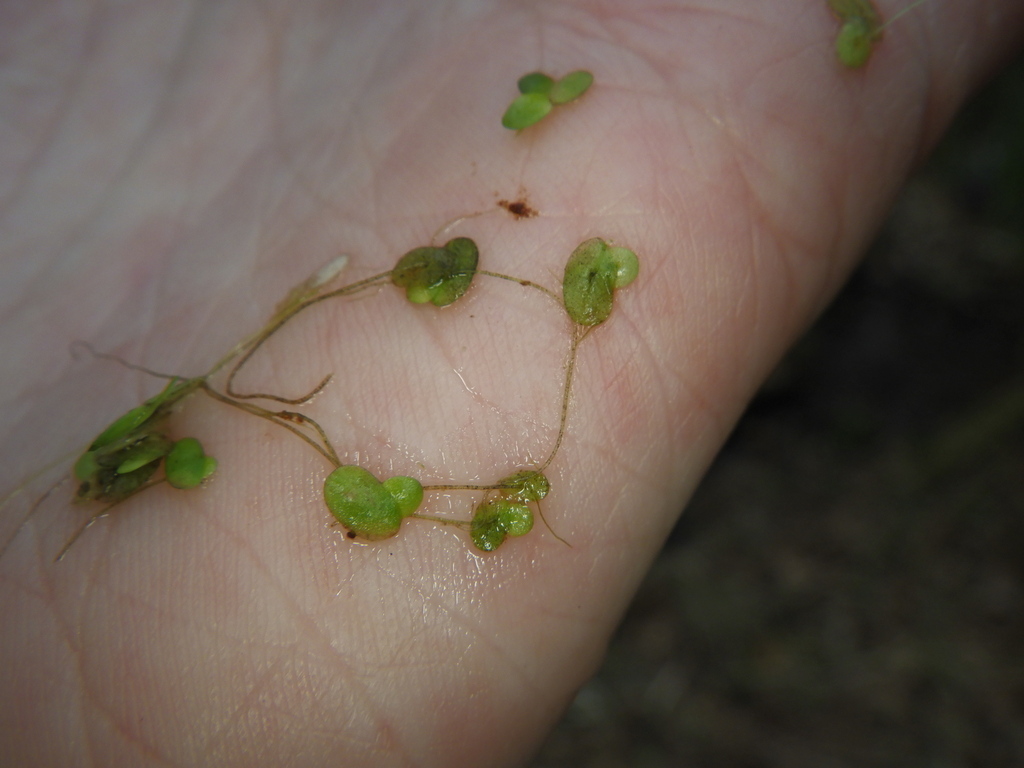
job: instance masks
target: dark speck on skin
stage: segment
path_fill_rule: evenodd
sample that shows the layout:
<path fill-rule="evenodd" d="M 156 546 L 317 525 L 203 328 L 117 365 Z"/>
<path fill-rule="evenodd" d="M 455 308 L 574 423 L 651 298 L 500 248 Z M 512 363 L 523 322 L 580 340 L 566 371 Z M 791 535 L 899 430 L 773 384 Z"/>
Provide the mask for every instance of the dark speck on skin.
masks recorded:
<path fill-rule="evenodd" d="M 537 211 L 529 206 L 525 200 L 510 201 L 502 199 L 498 201 L 498 205 L 506 209 L 517 219 L 527 218 L 531 218 L 537 215 Z"/>

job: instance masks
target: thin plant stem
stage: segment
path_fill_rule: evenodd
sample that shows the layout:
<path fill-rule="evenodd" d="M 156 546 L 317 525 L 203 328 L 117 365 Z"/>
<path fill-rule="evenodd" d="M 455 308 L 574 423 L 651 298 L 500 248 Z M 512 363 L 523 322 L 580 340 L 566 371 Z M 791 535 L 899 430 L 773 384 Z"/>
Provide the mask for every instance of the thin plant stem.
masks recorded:
<path fill-rule="evenodd" d="M 266 393 L 239 393 L 234 388 L 234 380 L 240 370 L 260 347 L 284 325 L 301 312 L 319 303 L 338 296 L 350 295 L 384 281 L 392 275 L 390 270 L 343 287 L 299 302 L 278 313 L 259 333 L 223 358 L 210 372 L 217 370 L 238 354 L 243 355 L 235 363 L 228 376 L 225 391 L 228 396 L 238 399 L 267 399 L 288 404 L 300 404 L 306 402 L 313 396 L 320 392 L 330 379 L 330 374 L 309 394 L 302 398 L 286 398 Z"/>
<path fill-rule="evenodd" d="M 471 521 L 460 520 L 433 515 L 429 515 L 417 513 L 413 513 L 407 517 L 434 522 L 446 525 L 452 525 L 468 530 L 471 524 Z"/>
<path fill-rule="evenodd" d="M 531 287 L 540 291 L 561 305 L 561 300 L 558 295 L 546 287 L 538 283 L 529 280 L 518 278 L 508 275 L 487 270 L 477 270 L 477 274 L 484 275 L 516 283 L 525 287 Z"/>
<path fill-rule="evenodd" d="M 579 346 L 593 328 L 591 327 L 583 329 L 575 325 L 567 364 L 566 377 L 561 404 L 559 429 L 553 448 L 546 459 L 539 468 L 539 472 L 544 472 L 553 461 L 564 439 L 570 402 Z"/>
<path fill-rule="evenodd" d="M 321 426 L 312 418 L 304 415 L 286 411 L 274 412 L 251 403 L 241 402 L 217 391 L 205 383 L 201 389 L 211 397 L 221 402 L 251 414 L 267 420 L 290 431 L 308 444 L 322 456 L 334 467 L 338 467 L 341 463 L 333 446 Z M 288 421 L 296 417 L 301 418 L 301 423 L 310 424 L 322 439 L 324 444 L 320 445 L 309 436 Z"/>

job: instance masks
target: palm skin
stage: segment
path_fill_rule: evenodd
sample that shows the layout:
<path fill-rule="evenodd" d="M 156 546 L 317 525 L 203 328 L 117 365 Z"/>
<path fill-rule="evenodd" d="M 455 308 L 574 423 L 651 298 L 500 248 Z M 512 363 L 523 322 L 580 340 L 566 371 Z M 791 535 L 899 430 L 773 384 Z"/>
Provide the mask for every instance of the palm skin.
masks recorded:
<path fill-rule="evenodd" d="M 470 236 L 480 245 L 482 266 L 557 288 L 565 258 L 581 240 L 599 235 L 640 254 L 641 277 L 618 297 L 613 317 L 581 345 L 565 437 L 551 468 L 545 516 L 569 548 L 543 528 L 481 556 L 458 529 L 411 521 L 394 540 L 360 546 L 332 527 L 321 494 L 328 465 L 292 435 L 198 395 L 174 419 L 177 436 L 196 435 L 221 462 L 217 476 L 201 491 L 152 488 L 92 527 L 59 564 L 51 557 L 88 513 L 59 487 L 19 529 L 36 486 L 5 507 L 1 530 L 10 544 L 0 561 L 0 749 L 6 765 L 512 765 L 522 763 L 595 665 L 638 580 L 742 408 L 777 359 L 838 288 L 911 165 L 933 142 L 961 100 L 1020 38 L 1024 11 L 1015 0 L 959 0 L 910 14 L 889 31 L 865 71 L 845 71 L 833 58 L 834 19 L 811 3 L 466 4 L 290 2 L 84 6 L 71 0 L 4 9 L 3 165 L 0 187 L 3 491 L 86 442 L 113 417 L 162 388 L 159 380 L 66 350 L 76 338 L 156 369 L 195 375 L 262 324 L 288 289 L 342 251 L 352 256 L 345 281 L 388 270 L 403 252 L 439 237 Z M 544 460 L 556 440 L 570 326 L 557 306 L 538 292 L 481 276 L 466 299 L 444 310 L 410 306 L 392 289 L 325 304 L 290 323 L 239 377 L 239 387 L 297 396 L 333 370 L 336 378 L 306 410 L 323 424 L 345 461 L 433 482 L 485 482 Z M 593 92 L 518 136 L 499 127 L 517 76 L 538 67 L 557 75 L 581 66 L 596 73 Z M 473 494 L 434 495 L 430 511 L 466 517 Z M 515 220 L 496 200 L 526 199 L 539 216 Z"/>

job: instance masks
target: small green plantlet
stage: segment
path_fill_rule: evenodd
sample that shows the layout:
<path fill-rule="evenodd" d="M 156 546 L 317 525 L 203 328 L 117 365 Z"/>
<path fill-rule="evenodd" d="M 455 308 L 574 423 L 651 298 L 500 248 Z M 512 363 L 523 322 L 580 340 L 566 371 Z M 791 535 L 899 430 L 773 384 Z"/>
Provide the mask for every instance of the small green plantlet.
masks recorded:
<path fill-rule="evenodd" d="M 429 246 L 419 247 L 405 254 L 399 261 L 391 274 L 392 282 L 397 286 L 405 288 L 408 301 L 419 304 L 430 302 L 439 307 L 447 306 L 461 297 L 468 289 L 476 272 L 479 255 L 476 245 L 472 239 L 461 237 L 448 241 L 443 247 Z"/>
<path fill-rule="evenodd" d="M 865 66 L 873 51 L 874 44 L 880 40 L 882 36 L 879 31 L 871 27 L 867 20 L 857 17 L 844 22 L 837 37 L 835 46 L 837 55 L 841 63 L 850 68 L 859 68 Z"/>
<path fill-rule="evenodd" d="M 579 97 L 589 89 L 593 82 L 593 74 L 584 70 L 578 70 L 568 74 L 557 81 L 542 72 L 533 72 L 521 77 L 517 84 L 520 94 L 508 107 L 502 118 L 502 125 L 511 130 L 521 130 L 537 123 L 549 114 L 555 106 L 567 103 Z"/>
<path fill-rule="evenodd" d="M 829 7 L 842 23 L 835 45 L 836 53 L 841 63 L 850 68 L 859 68 L 865 65 L 870 57 L 875 43 L 882 38 L 881 18 L 871 0 L 828 0 Z"/>
<path fill-rule="evenodd" d="M 201 443 L 195 438 L 188 437 L 175 442 L 167 456 L 165 462 L 165 474 L 170 485 L 178 489 L 189 489 L 197 486 L 214 473 L 217 467 L 217 462 L 215 458 L 206 455 Z"/>
<path fill-rule="evenodd" d="M 625 248 L 610 246 L 601 238 L 592 238 L 580 244 L 571 255 L 566 265 L 563 283 L 563 304 L 572 320 L 581 326 L 593 326 L 604 322 L 612 311 L 614 291 L 628 285 L 635 280 L 639 272 L 639 262 L 636 254 Z"/>
<path fill-rule="evenodd" d="M 835 45 L 836 54 L 840 62 L 847 67 L 854 69 L 865 66 L 873 53 L 874 45 L 882 40 L 884 30 L 901 16 L 927 0 L 917 0 L 906 7 L 885 23 L 871 0 L 827 0 L 829 7 L 842 23 Z"/>
<path fill-rule="evenodd" d="M 79 483 L 76 493 L 77 501 L 99 501 L 118 503 L 142 489 L 159 468 L 161 460 L 171 452 L 173 444 L 163 433 L 163 425 L 175 405 L 202 385 L 202 379 L 188 379 L 172 378 L 163 391 L 122 415 L 99 434 L 75 463 L 73 473 Z"/>
<path fill-rule="evenodd" d="M 328 508 L 341 524 L 347 528 L 352 536 L 374 541 L 391 537 L 397 534 L 404 519 L 414 513 L 422 501 L 423 489 L 418 481 L 410 477 L 393 477 L 382 483 L 368 471 L 355 465 L 343 465 L 334 470 L 325 480 L 324 495 Z"/>
<path fill-rule="evenodd" d="M 162 392 L 122 415 L 101 432 L 74 464 L 73 475 L 78 484 L 75 494 L 76 502 L 106 502 L 107 506 L 92 516 L 74 532 L 54 559 L 58 562 L 83 533 L 98 519 L 106 515 L 111 509 L 159 481 L 153 479 L 163 462 L 167 483 L 178 489 L 194 488 L 215 471 L 217 463 L 214 458 L 206 456 L 198 439 L 188 438 L 174 442 L 164 434 L 165 423 L 177 403 L 197 390 L 210 391 L 203 377 L 188 379 L 173 377 Z"/>
<path fill-rule="evenodd" d="M 160 460 L 170 452 L 172 445 L 171 441 L 160 433 L 133 433 L 94 451 L 83 454 L 75 464 L 74 471 L 76 479 L 80 481 L 75 497 L 78 502 L 99 501 L 116 503 L 124 500 L 140 490 L 149 480 L 160 466 Z"/>
<path fill-rule="evenodd" d="M 326 435 L 315 421 L 301 415 L 283 411 L 275 413 L 251 404 L 239 402 L 212 389 L 206 379 L 254 342 L 258 336 L 234 348 L 204 376 L 186 378 L 161 374 L 127 363 L 113 355 L 97 352 L 83 342 L 78 343 L 97 357 L 116 360 L 127 367 L 171 379 L 162 391 L 116 419 L 96 437 L 74 463 L 73 476 L 77 483 L 74 499 L 78 502 L 106 502 L 106 506 L 91 516 L 68 540 L 55 559 L 60 560 L 85 530 L 115 507 L 140 492 L 164 480 L 177 489 L 195 488 L 216 471 L 217 461 L 206 454 L 198 440 L 189 437 L 175 442 L 166 435 L 166 422 L 177 405 L 194 392 L 202 391 L 212 398 L 270 421 L 294 433 L 335 464 L 339 463 Z M 22 525 L 39 505 L 41 499 L 31 507 Z M 313 436 L 302 431 L 295 423 L 313 430 Z M 321 280 L 330 279 L 331 275 L 324 278 L 321 271 L 316 277 Z M 162 464 L 165 476 L 156 476 Z M 337 272 L 341 266 L 332 262 L 332 269 Z M 307 291 L 315 290 L 316 286 L 308 285 Z"/>
<path fill-rule="evenodd" d="M 393 276 L 389 271 L 328 292 L 323 289 L 345 268 L 347 257 L 337 257 L 289 292 L 262 330 L 232 348 L 205 375 L 192 378 L 166 376 L 170 381 L 161 392 L 123 414 L 101 431 L 74 463 L 72 477 L 77 481 L 75 499 L 80 502 L 107 502 L 106 506 L 93 515 L 68 540 L 55 559 L 60 560 L 86 529 L 117 505 L 145 489 L 164 480 L 177 489 L 195 488 L 216 471 L 217 460 L 207 455 L 198 440 L 189 437 L 174 443 L 165 433 L 165 423 L 176 405 L 195 391 L 203 391 L 211 398 L 277 424 L 304 440 L 336 468 L 341 463 L 325 431 L 313 418 L 291 411 L 272 411 L 241 400 L 258 396 L 289 403 L 303 403 L 323 389 L 330 377 L 325 378 L 312 392 L 299 399 L 288 399 L 269 394 L 231 396 L 231 383 L 239 368 L 264 342 L 299 312 L 333 296 L 350 295 L 371 286 L 381 284 Z M 427 289 L 437 304 L 449 303 L 466 291 L 475 269 L 478 253 L 474 242 L 464 237 L 448 242 L 442 255 L 449 265 Z M 422 487 L 412 479 L 394 478 L 385 484 L 402 514 L 414 512 L 422 497 Z M 207 380 L 233 360 L 237 360 L 227 379 L 228 395 L 212 389 Z M 158 376 L 165 375 L 128 363 L 113 355 L 99 352 L 83 341 L 73 345 L 87 349 L 96 357 L 116 360 L 124 366 Z M 46 497 L 61 483 L 57 483 L 32 504 L 17 530 L 21 529 Z M 21 491 L 21 487 L 0 501 L 0 508 Z M 0 555 L 9 547 L 13 537 L 0 546 Z M 163 463 L 164 477 L 155 476 Z"/>
<path fill-rule="evenodd" d="M 517 502 L 504 498 L 495 498 L 485 501 L 477 507 L 470 525 L 470 534 L 475 547 L 486 552 L 495 551 L 510 536 L 514 537 L 525 535 L 533 528 L 533 514 L 525 503 Z"/>
<path fill-rule="evenodd" d="M 163 391 L 122 415 L 101 432 L 74 464 L 78 500 L 108 503 L 79 528 L 57 556 L 58 561 L 91 524 L 133 495 L 163 480 L 176 489 L 195 488 L 216 471 L 217 463 L 194 437 L 171 441 L 164 426 L 176 404 L 195 391 L 286 428 L 319 452 L 334 468 L 324 483 L 324 499 L 333 516 L 348 529 L 348 536 L 373 541 L 395 536 L 408 516 L 466 528 L 478 549 L 492 552 L 508 538 L 527 534 L 534 525 L 533 503 L 544 520 L 539 502 L 548 495 L 551 486 L 544 472 L 554 459 L 564 438 L 578 346 L 591 329 L 610 315 L 614 291 L 631 283 L 638 274 L 639 264 L 635 253 L 596 238 L 581 243 L 567 263 L 561 302 L 578 326 L 572 337 L 563 391 L 558 435 L 546 460 L 535 468 L 516 471 L 493 484 L 423 486 L 416 478 L 396 476 L 382 482 L 359 466 L 343 465 L 323 428 L 312 418 L 293 411 L 272 411 L 244 400 L 263 398 L 289 403 L 304 403 L 324 388 L 330 376 L 304 397 L 293 399 L 262 393 L 240 395 L 231 388 L 234 376 L 260 346 L 300 312 L 332 297 L 345 296 L 388 281 L 404 289 L 410 302 L 448 306 L 465 294 L 476 274 L 487 275 L 540 291 L 556 302 L 559 296 L 536 282 L 478 269 L 479 253 L 474 241 L 460 236 L 440 246 L 425 246 L 406 253 L 393 269 L 330 291 L 322 290 L 344 268 L 345 258 L 338 258 L 287 294 L 263 329 L 231 350 L 206 375 L 187 379 L 173 376 Z M 455 520 L 418 514 L 426 490 L 484 490 L 485 497 L 470 520 Z M 557 83 L 537 72 L 520 83 L 523 92 L 551 94 L 558 86 L 564 89 L 563 101 L 579 96 L 592 80 L 588 73 L 573 73 Z M 223 394 L 210 386 L 209 378 L 234 359 Z M 155 475 L 163 465 L 163 477 Z M 40 498 L 28 513 L 39 507 Z"/>
<path fill-rule="evenodd" d="M 74 476 L 79 483 L 75 496 L 77 502 L 108 502 L 106 506 L 94 514 L 74 532 L 54 559 L 60 561 L 71 547 L 90 526 L 120 504 L 140 492 L 164 480 L 175 489 L 194 489 L 217 470 L 217 459 L 207 455 L 198 439 L 189 437 L 173 442 L 162 432 L 174 402 L 197 389 L 219 401 L 270 421 L 296 434 L 336 466 L 340 463 L 330 442 L 320 426 L 311 418 L 285 411 L 271 412 L 254 405 L 236 401 L 212 389 L 203 378 L 185 380 L 116 420 L 117 430 L 107 428 L 91 446 L 98 446 L 83 453 L 74 464 Z M 310 427 L 321 443 L 297 427 L 296 423 Z M 137 416 L 141 408 L 150 413 L 140 424 Z M 165 477 L 153 480 L 162 462 Z M 136 424 L 133 430 L 123 434 L 123 426 L 128 423 Z M 155 409 L 149 408 L 156 399 L 159 403 Z"/>
<path fill-rule="evenodd" d="M 159 425 L 151 423 L 159 413 L 159 409 L 145 422 L 138 426 L 136 430 L 81 455 L 74 465 L 74 476 L 80 483 L 75 495 L 76 502 L 106 501 L 108 505 L 91 516 L 70 537 L 53 560 L 60 561 L 71 547 L 90 526 L 119 504 L 157 482 L 152 480 L 163 460 L 169 461 L 177 445 L 155 429 Z M 167 469 L 167 480 L 171 478 L 172 470 Z M 160 417 L 158 424 L 163 424 L 164 417 Z"/>
<path fill-rule="evenodd" d="M 500 480 L 490 487 L 489 495 L 477 508 L 469 525 L 470 536 L 475 546 L 482 551 L 494 551 L 509 537 L 517 537 L 529 533 L 533 526 L 534 518 L 528 504 L 537 503 L 547 495 L 551 485 L 541 470 L 528 469 L 518 471 Z"/>
<path fill-rule="evenodd" d="M 500 487 L 500 494 L 505 498 L 511 501 L 524 503 L 537 502 L 546 497 L 550 489 L 550 484 L 546 476 L 540 470 L 526 469 L 517 472 L 499 481 L 496 485 Z"/>

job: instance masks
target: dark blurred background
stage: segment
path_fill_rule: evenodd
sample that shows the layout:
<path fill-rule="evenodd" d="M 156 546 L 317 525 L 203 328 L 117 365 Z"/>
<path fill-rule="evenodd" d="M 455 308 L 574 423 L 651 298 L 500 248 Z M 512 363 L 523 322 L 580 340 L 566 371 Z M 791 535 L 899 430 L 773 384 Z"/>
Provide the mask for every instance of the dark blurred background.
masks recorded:
<path fill-rule="evenodd" d="M 533 764 L 534 768 L 691 766 L 695 768 L 970 767 L 1024 766 L 1024 252 L 1024 64 L 1021 59 L 965 109 L 930 162 L 909 182 L 866 260 L 829 311 L 785 360 L 746 414 L 684 514 L 637 596 L 597 677 L 583 688 Z"/>

